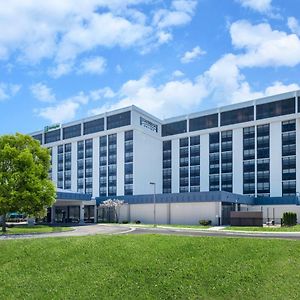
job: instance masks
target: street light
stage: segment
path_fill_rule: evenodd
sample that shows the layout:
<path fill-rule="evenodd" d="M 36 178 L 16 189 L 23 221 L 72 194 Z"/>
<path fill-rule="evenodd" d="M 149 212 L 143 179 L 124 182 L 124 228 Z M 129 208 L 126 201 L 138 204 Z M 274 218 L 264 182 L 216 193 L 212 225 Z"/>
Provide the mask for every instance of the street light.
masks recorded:
<path fill-rule="evenodd" d="M 153 209 L 154 223 L 154 227 L 156 227 L 156 184 L 155 182 L 151 182 L 148 184 L 153 185 L 154 188 L 153 199 L 154 211 Z"/>

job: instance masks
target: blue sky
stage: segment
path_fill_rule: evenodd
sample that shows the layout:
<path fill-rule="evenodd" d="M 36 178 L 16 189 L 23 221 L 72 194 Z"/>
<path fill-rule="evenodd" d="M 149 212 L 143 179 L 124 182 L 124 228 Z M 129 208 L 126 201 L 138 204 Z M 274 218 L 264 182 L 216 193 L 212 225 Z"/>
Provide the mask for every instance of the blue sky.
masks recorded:
<path fill-rule="evenodd" d="M 88 0 L 75 2 L 71 0 L 46 0 L 42 1 L 0 0 L 0 133 L 29 132 L 41 129 L 46 125 L 66 122 L 134 104 L 161 118 L 170 117 L 292 90 L 300 89 L 300 3 L 296 0 L 177 0 L 170 1 L 154 0 Z"/>

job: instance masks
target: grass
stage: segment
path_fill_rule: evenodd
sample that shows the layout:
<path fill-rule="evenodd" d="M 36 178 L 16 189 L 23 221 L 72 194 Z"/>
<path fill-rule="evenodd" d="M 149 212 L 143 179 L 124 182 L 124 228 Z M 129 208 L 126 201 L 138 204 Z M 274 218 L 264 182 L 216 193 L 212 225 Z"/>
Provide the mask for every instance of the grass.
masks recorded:
<path fill-rule="evenodd" d="M 56 232 L 69 231 L 73 229 L 69 227 L 60 227 L 44 225 L 36 225 L 32 226 L 24 225 L 16 225 L 15 227 L 7 228 L 7 232 L 4 234 L 23 234 L 42 233 L 47 233 Z M 0 235 L 3 235 L 3 233 L 4 232 L 0 231 Z"/>
<path fill-rule="evenodd" d="M 144 299 L 296 299 L 300 298 L 299 272 L 300 258 L 300 241 L 252 239 L 147 235 L 123 235 L 121 236 L 97 236 L 0 241 L 0 262 L 1 266 L 0 279 L 0 294 L 2 299 L 75 299 Z"/>
<path fill-rule="evenodd" d="M 224 230 L 241 231 L 246 231 L 265 232 L 300 232 L 300 225 L 294 225 L 296 226 L 286 227 L 252 227 L 234 226 L 230 226 L 225 228 Z"/>

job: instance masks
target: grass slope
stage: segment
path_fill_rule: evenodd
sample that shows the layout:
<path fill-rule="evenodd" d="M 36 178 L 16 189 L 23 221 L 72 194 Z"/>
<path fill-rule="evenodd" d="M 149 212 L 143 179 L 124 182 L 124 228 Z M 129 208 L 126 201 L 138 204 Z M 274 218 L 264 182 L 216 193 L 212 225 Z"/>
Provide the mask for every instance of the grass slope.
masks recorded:
<path fill-rule="evenodd" d="M 4 234 L 23 234 L 42 233 L 47 233 L 54 232 L 69 231 L 73 229 L 69 227 L 56 227 L 44 225 L 36 225 L 32 226 L 24 225 L 18 225 L 16 226 L 11 228 L 7 228 L 7 232 Z M 3 233 L 4 232 L 0 231 L 0 235 L 3 235 Z"/>
<path fill-rule="evenodd" d="M 249 227 L 237 226 L 227 227 L 223 230 L 241 231 L 255 231 L 274 232 L 300 232 L 300 225 L 294 225 L 296 226 L 286 227 Z"/>
<path fill-rule="evenodd" d="M 172 236 L 146 235 L 124 235 L 122 236 L 97 236 L 69 238 L 56 238 L 29 240 L 0 241 L 0 262 L 1 266 L 0 279 L 0 294 L 2 299 L 167 299 L 300 299 L 299 271 L 300 259 L 300 242 L 296 241 L 252 239 L 220 238 L 205 237 L 201 238 Z"/>

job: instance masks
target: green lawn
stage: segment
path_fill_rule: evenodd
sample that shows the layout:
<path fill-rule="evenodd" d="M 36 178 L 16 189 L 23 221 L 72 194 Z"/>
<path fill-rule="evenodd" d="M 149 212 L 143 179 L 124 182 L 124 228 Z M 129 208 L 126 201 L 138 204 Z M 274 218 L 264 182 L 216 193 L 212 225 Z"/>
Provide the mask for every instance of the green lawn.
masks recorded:
<path fill-rule="evenodd" d="M 300 260 L 300 241 L 252 239 L 168 236 L 154 235 L 123 235 L 121 236 L 98 236 L 0 241 L 0 262 L 1 266 L 0 279 L 0 294 L 2 299 L 168 299 L 300 299 L 300 274 L 299 270 Z"/>
<path fill-rule="evenodd" d="M 252 227 L 234 226 L 230 226 L 225 228 L 224 230 L 241 231 L 256 231 L 275 232 L 300 232 L 300 225 L 295 225 L 297 226 L 285 227 Z"/>
<path fill-rule="evenodd" d="M 42 225 L 36 225 L 32 226 L 24 225 L 18 225 L 16 226 L 11 228 L 7 228 L 7 230 L 6 234 L 22 234 L 41 233 L 47 233 L 54 232 L 69 231 L 73 229 L 69 227 L 61 227 Z M 3 235 L 2 231 L 0 231 L 0 235 Z"/>

